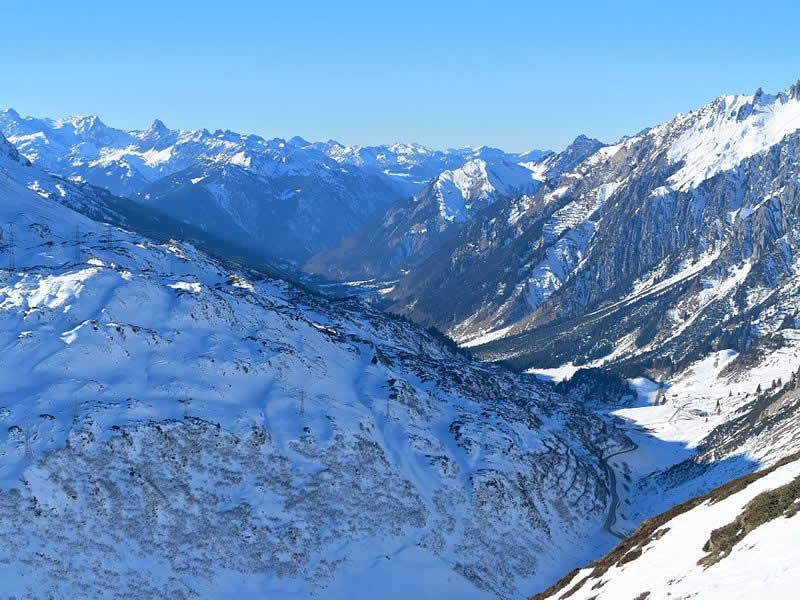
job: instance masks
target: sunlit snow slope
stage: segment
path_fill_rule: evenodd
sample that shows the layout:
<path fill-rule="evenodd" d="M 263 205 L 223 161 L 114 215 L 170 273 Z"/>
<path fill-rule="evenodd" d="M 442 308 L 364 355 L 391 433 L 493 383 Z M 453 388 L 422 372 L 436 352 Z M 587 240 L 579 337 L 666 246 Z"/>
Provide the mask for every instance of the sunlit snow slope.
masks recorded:
<path fill-rule="evenodd" d="M 755 598 L 797 598 L 796 584 L 800 579 L 800 564 L 797 559 L 797 537 L 800 531 L 800 462 L 796 454 L 769 471 L 729 483 L 700 498 L 687 503 L 648 521 L 609 555 L 584 569 L 577 570 L 535 599 L 614 600 L 625 598 L 644 600 L 664 600 L 674 598 L 701 598 L 705 600 L 749 600 Z"/>

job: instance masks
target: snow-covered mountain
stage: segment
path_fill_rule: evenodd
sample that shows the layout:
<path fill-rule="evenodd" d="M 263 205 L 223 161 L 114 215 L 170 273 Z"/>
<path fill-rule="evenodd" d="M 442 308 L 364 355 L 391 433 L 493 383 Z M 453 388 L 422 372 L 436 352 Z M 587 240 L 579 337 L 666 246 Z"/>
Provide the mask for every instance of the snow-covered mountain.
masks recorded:
<path fill-rule="evenodd" d="M 688 348 L 719 347 L 731 327 L 746 326 L 739 315 L 726 324 L 725 313 L 754 316 L 774 304 L 776 287 L 793 286 L 797 243 L 794 228 L 798 206 L 796 149 L 800 124 L 800 85 L 778 95 L 723 96 L 706 106 L 611 146 L 602 148 L 533 195 L 503 201 L 473 220 L 393 289 L 394 309 L 447 331 L 461 341 L 476 343 L 497 335 L 509 338 L 486 348 L 485 355 L 517 360 L 520 366 L 555 366 L 570 361 L 582 363 L 648 354 L 665 344 L 688 361 L 700 355 Z M 779 323 L 744 335 L 752 341 L 778 329 Z"/>
<path fill-rule="evenodd" d="M 337 163 L 327 158 L 326 154 L 301 138 L 267 140 L 258 136 L 240 134 L 227 130 L 218 130 L 212 133 L 205 129 L 188 131 L 170 130 L 158 119 L 147 130 L 125 131 L 106 126 L 97 116 L 83 116 L 57 120 L 22 117 L 11 108 L 0 112 L 0 130 L 22 154 L 41 167 L 71 179 L 87 181 L 106 188 L 119 195 L 132 195 L 161 178 L 200 164 L 212 163 L 241 166 L 261 176 L 305 175 L 325 169 L 336 169 Z"/>
<path fill-rule="evenodd" d="M 20 597 L 134 598 L 256 596 L 351 598 L 355 597 L 487 598 L 519 596 L 610 548 L 614 538 L 603 528 L 611 500 L 604 457 L 628 443 L 613 422 L 587 411 L 582 403 L 531 377 L 467 359 L 439 338 L 402 319 L 376 312 L 356 301 L 331 301 L 206 256 L 185 242 L 157 242 L 90 220 L 16 178 L 23 169 L 35 169 L 0 137 L 0 346 L 0 389 L 0 574 L 5 594 Z"/>
<path fill-rule="evenodd" d="M 388 175 L 369 173 L 340 164 L 301 138 L 267 140 L 260 137 L 225 131 L 173 131 L 157 120 L 144 131 L 124 131 L 108 127 L 96 117 L 78 117 L 60 120 L 22 118 L 13 109 L 0 112 L 0 130 L 33 164 L 74 182 L 87 182 L 145 205 L 149 212 L 174 219 L 229 245 L 237 244 L 267 260 L 298 261 L 341 240 L 376 218 L 400 195 Z"/>
<path fill-rule="evenodd" d="M 493 148 L 483 147 L 473 150 L 459 167 L 442 171 L 421 191 L 413 197 L 401 200 L 390 207 L 377 225 L 365 227 L 360 234 L 344 241 L 340 246 L 320 253 L 304 266 L 307 272 L 338 280 L 391 277 L 422 262 L 477 214 L 500 198 L 511 198 L 535 193 L 552 173 L 551 169 L 561 168 L 567 154 L 573 151 L 572 145 L 566 152 L 558 155 L 536 152 L 514 155 Z"/>

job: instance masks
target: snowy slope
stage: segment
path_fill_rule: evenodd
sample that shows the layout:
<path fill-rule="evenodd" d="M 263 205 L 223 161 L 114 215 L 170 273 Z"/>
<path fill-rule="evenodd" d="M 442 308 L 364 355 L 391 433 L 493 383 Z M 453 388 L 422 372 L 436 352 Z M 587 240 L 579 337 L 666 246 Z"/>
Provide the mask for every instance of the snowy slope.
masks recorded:
<path fill-rule="evenodd" d="M 679 507 L 646 523 L 632 536 L 601 561 L 573 573 L 549 590 L 534 597 L 538 600 L 561 598 L 593 600 L 628 598 L 655 600 L 696 597 L 711 600 L 766 598 L 787 599 L 796 597 L 796 585 L 800 577 L 800 553 L 796 541 L 800 526 L 796 514 L 800 508 L 800 460 L 795 458 L 767 473 L 724 486 L 705 497 Z"/>
<path fill-rule="evenodd" d="M 478 598 L 515 596 L 610 548 L 612 537 L 602 529 L 610 500 L 606 473 L 598 457 L 626 443 L 618 431 L 567 398 L 555 401 L 552 389 L 526 376 L 466 360 L 407 322 L 372 312 L 356 301 L 331 302 L 209 259 L 184 243 L 161 244 L 90 221 L 12 179 L 14 158 L 0 156 L 0 222 L 3 226 L 0 298 L 0 392 L 0 569 L 5 593 L 13 595 L 113 598 L 216 597 L 233 592 L 250 596 L 351 598 L 364 589 L 379 590 L 381 597 Z"/>
<path fill-rule="evenodd" d="M 518 195 L 535 192 L 541 182 L 536 178 L 535 173 L 524 166 L 505 160 L 488 163 L 484 158 L 474 158 L 457 169 L 444 171 L 432 182 L 438 202 L 440 217 L 447 221 L 463 223 L 483 205 L 490 203 L 500 196 Z"/>
<path fill-rule="evenodd" d="M 677 189 L 684 190 L 697 185 L 721 171 L 730 170 L 744 160 L 778 143 L 787 135 L 800 129 L 800 85 L 795 85 L 786 92 L 775 95 L 764 94 L 760 89 L 753 95 L 734 95 L 721 97 L 695 114 L 677 117 L 674 121 L 654 129 L 650 135 L 660 136 L 672 129 L 685 127 L 685 131 L 671 143 L 667 154 L 670 161 L 683 166 L 669 178 L 669 183 Z"/>

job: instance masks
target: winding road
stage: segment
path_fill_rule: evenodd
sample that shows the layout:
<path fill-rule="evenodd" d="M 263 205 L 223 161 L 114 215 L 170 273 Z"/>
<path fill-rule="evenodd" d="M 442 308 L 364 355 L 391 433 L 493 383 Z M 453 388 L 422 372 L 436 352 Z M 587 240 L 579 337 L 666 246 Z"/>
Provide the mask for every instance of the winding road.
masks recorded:
<path fill-rule="evenodd" d="M 608 476 L 612 498 L 608 514 L 604 523 L 603 528 L 612 535 L 620 539 L 628 538 L 628 534 L 623 534 L 618 532 L 613 529 L 617 519 L 617 511 L 619 504 L 619 497 L 617 489 L 617 481 L 615 471 L 608 462 L 611 458 L 637 450 L 639 446 L 633 442 L 631 447 L 611 454 L 601 458 L 601 462 Z"/>

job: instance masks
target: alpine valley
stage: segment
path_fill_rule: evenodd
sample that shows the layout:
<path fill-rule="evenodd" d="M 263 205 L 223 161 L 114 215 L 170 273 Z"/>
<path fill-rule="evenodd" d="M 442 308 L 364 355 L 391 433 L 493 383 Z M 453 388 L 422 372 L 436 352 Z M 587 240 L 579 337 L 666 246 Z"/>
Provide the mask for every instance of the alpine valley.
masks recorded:
<path fill-rule="evenodd" d="M 800 212 L 800 82 L 777 94 L 728 95 L 623 139 L 604 142 L 580 135 L 564 150 L 512 153 L 487 147 L 435 150 L 414 144 L 358 146 L 202 130 L 174 131 L 156 119 L 147 130 L 116 130 L 95 117 L 35 118 L 0 110 L 0 579 L 4 596 L 22 598 L 441 598 L 639 599 L 791 597 L 800 573 Z"/>

